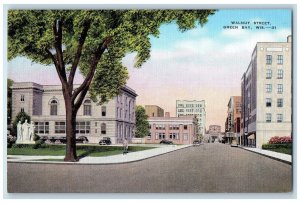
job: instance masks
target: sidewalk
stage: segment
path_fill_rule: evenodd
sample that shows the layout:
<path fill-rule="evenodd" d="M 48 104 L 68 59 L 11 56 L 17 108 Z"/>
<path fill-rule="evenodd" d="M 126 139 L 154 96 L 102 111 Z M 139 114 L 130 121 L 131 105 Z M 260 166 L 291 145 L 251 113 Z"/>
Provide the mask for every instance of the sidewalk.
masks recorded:
<path fill-rule="evenodd" d="M 117 155 L 98 157 L 85 157 L 81 159 L 77 162 L 67 162 L 51 160 L 52 159 L 62 159 L 65 157 L 63 156 L 32 156 L 12 155 L 8 155 L 7 158 L 7 162 L 11 162 L 34 163 L 42 163 L 53 164 L 51 163 L 60 164 L 117 164 L 133 162 L 142 160 L 157 156 L 178 150 L 186 148 L 192 146 L 190 145 L 164 145 L 157 148 L 146 150 L 136 152 L 132 152 L 125 155 L 121 154 Z M 47 159 L 51 159 L 48 162 Z"/>
<path fill-rule="evenodd" d="M 245 147 L 241 146 L 239 147 L 248 151 L 254 152 L 255 153 L 260 154 L 267 157 L 272 158 L 276 160 L 284 162 L 290 164 L 292 164 L 292 156 L 287 154 L 280 153 L 267 150 L 259 149 L 261 148 L 257 148 Z"/>

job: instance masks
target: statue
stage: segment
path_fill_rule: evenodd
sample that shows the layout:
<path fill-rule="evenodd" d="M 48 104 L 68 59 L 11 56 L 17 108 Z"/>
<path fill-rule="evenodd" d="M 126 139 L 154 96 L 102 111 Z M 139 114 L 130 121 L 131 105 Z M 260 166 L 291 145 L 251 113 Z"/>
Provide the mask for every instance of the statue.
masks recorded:
<path fill-rule="evenodd" d="M 24 123 L 22 125 L 22 134 L 23 140 L 28 141 L 29 141 L 29 123 L 28 125 L 27 118 Z"/>
<path fill-rule="evenodd" d="M 31 121 L 31 123 L 29 125 L 29 139 L 30 141 L 34 141 L 34 131 L 35 127 L 33 121 Z"/>
<path fill-rule="evenodd" d="M 20 120 L 17 125 L 17 139 L 18 141 L 22 141 L 23 140 L 22 133 L 22 125 Z"/>

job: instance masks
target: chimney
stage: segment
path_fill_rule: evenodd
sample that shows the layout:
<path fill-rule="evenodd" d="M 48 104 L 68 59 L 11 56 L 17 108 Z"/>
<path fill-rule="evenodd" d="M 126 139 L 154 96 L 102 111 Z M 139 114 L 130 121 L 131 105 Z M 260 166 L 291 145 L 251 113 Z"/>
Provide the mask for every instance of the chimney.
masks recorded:
<path fill-rule="evenodd" d="M 168 118 L 170 117 L 170 113 L 169 112 L 165 112 L 165 117 Z"/>
<path fill-rule="evenodd" d="M 289 35 L 287 38 L 287 42 L 290 42 L 291 44 L 292 40 L 292 35 Z"/>

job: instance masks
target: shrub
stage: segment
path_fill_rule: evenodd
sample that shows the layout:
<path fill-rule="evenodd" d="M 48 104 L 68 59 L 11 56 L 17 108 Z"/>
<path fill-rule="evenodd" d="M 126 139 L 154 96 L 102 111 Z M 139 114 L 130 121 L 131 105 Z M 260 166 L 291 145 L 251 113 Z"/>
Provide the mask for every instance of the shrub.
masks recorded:
<path fill-rule="evenodd" d="M 269 140 L 269 144 L 281 144 L 292 143 L 292 141 L 291 137 L 287 136 L 282 137 L 276 136 L 274 137 L 273 137 Z"/>
<path fill-rule="evenodd" d="M 37 140 L 33 146 L 33 149 L 44 148 L 44 141 L 39 139 L 40 140 Z"/>
<path fill-rule="evenodd" d="M 284 144 L 266 144 L 262 145 L 262 149 L 272 149 L 287 148 L 292 148 L 292 144 L 290 143 L 286 143 Z"/>
<path fill-rule="evenodd" d="M 40 136 L 36 134 L 34 134 L 34 138 L 33 139 L 35 142 L 40 140 Z"/>

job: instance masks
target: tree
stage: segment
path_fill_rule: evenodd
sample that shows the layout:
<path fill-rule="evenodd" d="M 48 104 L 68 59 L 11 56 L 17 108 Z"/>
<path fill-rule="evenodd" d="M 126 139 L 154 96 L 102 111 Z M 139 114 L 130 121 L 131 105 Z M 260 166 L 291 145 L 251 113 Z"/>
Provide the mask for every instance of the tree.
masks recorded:
<path fill-rule="evenodd" d="M 135 111 L 136 119 L 136 130 L 135 137 L 143 138 L 149 134 L 149 127 L 148 116 L 146 114 L 145 108 L 142 106 L 137 106 Z"/>
<path fill-rule="evenodd" d="M 150 34 L 158 38 L 160 25 L 164 23 L 176 22 L 181 32 L 195 27 L 197 22 L 202 25 L 206 23 L 209 15 L 214 14 L 215 10 L 10 10 L 8 13 L 8 54 L 9 60 L 17 56 L 24 56 L 30 59 L 34 62 L 46 65 L 54 65 L 57 73 L 62 85 L 62 90 L 64 98 L 66 111 L 66 136 L 67 140 L 65 161 L 77 161 L 76 146 L 76 137 L 75 133 L 77 112 L 83 101 L 88 91 L 94 102 L 102 103 L 117 95 L 121 87 L 125 84 L 128 77 L 127 69 L 122 64 L 122 60 L 127 53 L 136 53 L 136 60 L 135 67 L 141 67 L 144 62 L 150 58 Z M 73 80 L 78 69 L 85 78 L 82 84 L 78 87 L 74 87 Z"/>
<path fill-rule="evenodd" d="M 9 79 L 7 79 L 7 124 L 8 126 L 11 122 L 12 106 L 12 90 L 11 88 L 14 82 L 13 80 Z"/>
<path fill-rule="evenodd" d="M 24 112 L 19 112 L 15 118 L 13 122 L 13 135 L 16 136 L 17 136 L 17 125 L 20 120 L 22 125 L 25 121 L 26 119 L 29 124 L 31 120 L 31 117 L 27 114 Z"/>

